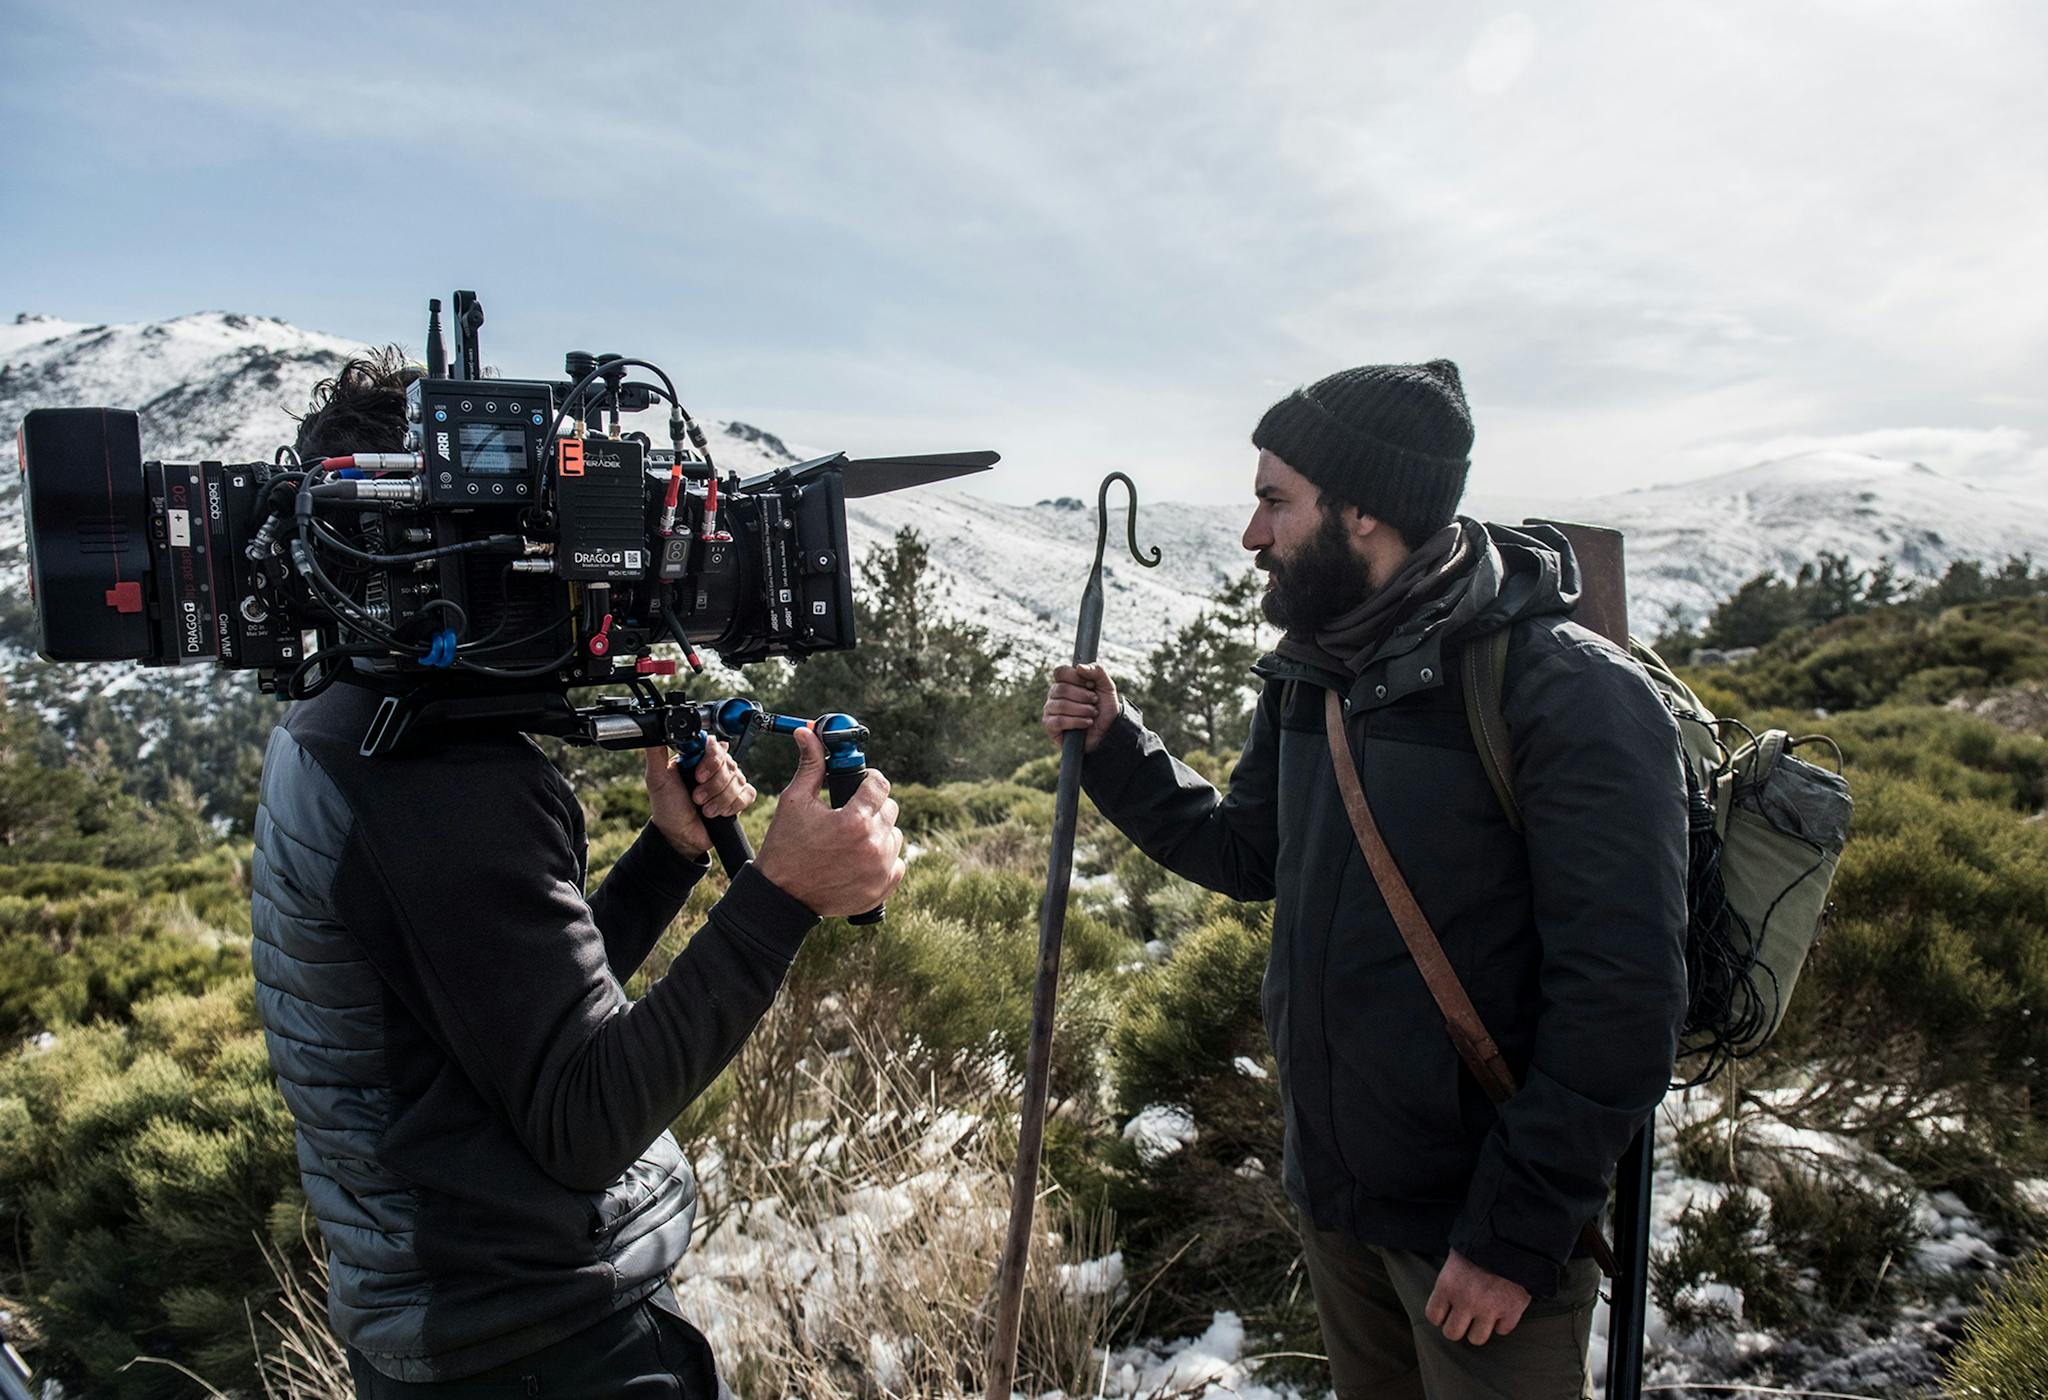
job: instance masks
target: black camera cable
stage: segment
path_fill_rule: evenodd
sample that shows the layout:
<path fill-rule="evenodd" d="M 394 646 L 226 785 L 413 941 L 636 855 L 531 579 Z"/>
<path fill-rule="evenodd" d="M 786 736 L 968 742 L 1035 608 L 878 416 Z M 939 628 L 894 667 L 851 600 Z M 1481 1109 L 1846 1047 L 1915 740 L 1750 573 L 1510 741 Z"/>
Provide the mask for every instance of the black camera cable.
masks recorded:
<path fill-rule="evenodd" d="M 661 380 L 664 396 L 671 405 L 670 435 L 673 448 L 679 455 L 685 440 L 704 454 L 707 467 L 710 463 L 707 436 L 683 406 L 670 376 L 659 366 L 647 360 L 630 357 L 601 361 L 583 374 L 570 388 L 550 427 L 543 451 L 542 476 L 544 481 L 555 462 L 560 430 L 571 408 L 593 381 L 608 374 L 635 367 L 650 371 Z M 650 392 L 656 392 L 650 384 Z"/>

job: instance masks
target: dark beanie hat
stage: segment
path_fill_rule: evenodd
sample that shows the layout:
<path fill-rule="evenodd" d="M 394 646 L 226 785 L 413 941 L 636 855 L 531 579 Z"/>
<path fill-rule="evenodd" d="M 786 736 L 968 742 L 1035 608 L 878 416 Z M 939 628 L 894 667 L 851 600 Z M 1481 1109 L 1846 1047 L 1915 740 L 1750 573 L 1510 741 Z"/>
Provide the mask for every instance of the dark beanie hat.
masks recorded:
<path fill-rule="evenodd" d="M 1452 521 L 1465 484 L 1474 432 L 1456 364 L 1440 358 L 1423 364 L 1366 366 L 1340 371 L 1284 398 L 1267 410 L 1252 435 L 1253 445 L 1273 453 L 1320 488 L 1395 528 L 1412 544 Z"/>

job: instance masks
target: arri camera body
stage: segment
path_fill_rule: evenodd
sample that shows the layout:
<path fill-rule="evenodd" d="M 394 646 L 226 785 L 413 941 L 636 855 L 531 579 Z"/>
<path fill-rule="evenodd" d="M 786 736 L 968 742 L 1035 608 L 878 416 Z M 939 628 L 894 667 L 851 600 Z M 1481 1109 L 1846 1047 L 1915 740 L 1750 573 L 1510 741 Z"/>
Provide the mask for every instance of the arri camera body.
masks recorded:
<path fill-rule="evenodd" d="M 419 719 L 502 722 L 591 742 L 628 744 L 627 715 L 643 744 L 677 732 L 652 681 L 677 668 L 652 648 L 673 641 L 693 668 L 702 644 L 731 665 L 855 646 L 845 500 L 987 470 L 994 452 L 855 461 L 838 454 L 744 479 L 719 472 L 668 374 L 646 360 L 570 352 L 564 380 L 485 378 L 477 343 L 483 309 L 472 292 L 455 293 L 449 362 L 437 302 L 431 303 L 426 372 L 409 384 L 406 450 L 297 461 L 286 448 L 270 463 L 145 461 L 135 412 L 108 408 L 38 408 L 21 425 L 20 450 L 38 653 L 52 661 L 132 660 L 156 666 L 203 662 L 255 672 L 263 690 L 302 699 L 338 681 L 371 686 L 388 696 L 365 752 L 388 750 Z M 565 698 L 573 688 L 624 683 L 631 694 L 579 710 Z M 665 441 L 621 428 L 622 416 L 662 409 Z"/>

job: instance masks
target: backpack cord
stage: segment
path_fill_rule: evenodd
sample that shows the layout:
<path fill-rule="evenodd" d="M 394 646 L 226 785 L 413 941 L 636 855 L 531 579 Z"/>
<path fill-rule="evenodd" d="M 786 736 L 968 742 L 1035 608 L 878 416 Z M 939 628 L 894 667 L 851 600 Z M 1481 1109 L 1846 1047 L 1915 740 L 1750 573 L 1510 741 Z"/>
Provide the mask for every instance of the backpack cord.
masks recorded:
<path fill-rule="evenodd" d="M 1760 960 L 1760 944 L 1749 924 L 1729 903 L 1722 866 L 1723 842 L 1718 832 L 1714 804 L 1687 766 L 1689 857 L 1687 887 L 1688 930 L 1685 945 L 1689 997 L 1681 1036 L 1684 1057 L 1700 1056 L 1699 1068 L 1688 1078 L 1674 1082 L 1672 1088 L 1689 1088 L 1713 1079 L 1730 1063 L 1756 1053 L 1774 1020 L 1781 997 L 1774 972 Z"/>

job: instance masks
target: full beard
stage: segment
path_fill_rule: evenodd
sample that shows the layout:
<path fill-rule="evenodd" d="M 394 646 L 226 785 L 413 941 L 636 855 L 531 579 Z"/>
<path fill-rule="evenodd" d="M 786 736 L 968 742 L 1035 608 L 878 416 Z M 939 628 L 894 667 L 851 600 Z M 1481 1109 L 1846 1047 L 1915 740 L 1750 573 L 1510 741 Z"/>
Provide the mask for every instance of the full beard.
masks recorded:
<path fill-rule="evenodd" d="M 1373 591 L 1364 562 L 1350 550 L 1338 511 L 1326 511 L 1317 530 L 1294 558 L 1281 560 L 1270 550 L 1259 551 L 1254 564 L 1268 573 L 1268 579 L 1260 606 L 1268 621 L 1296 637 L 1311 638 L 1330 623 L 1361 605 Z"/>

